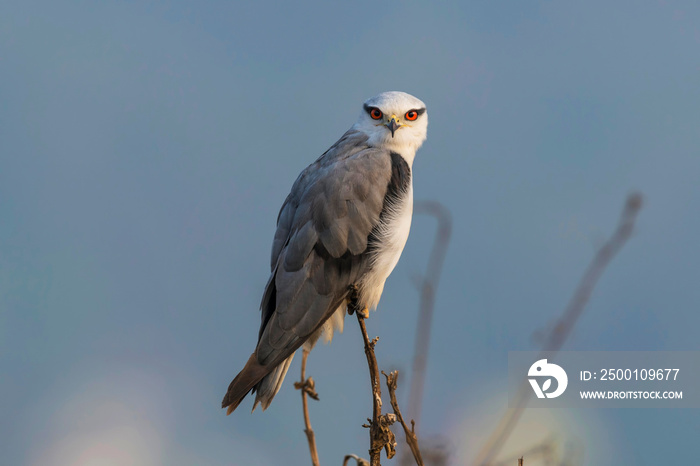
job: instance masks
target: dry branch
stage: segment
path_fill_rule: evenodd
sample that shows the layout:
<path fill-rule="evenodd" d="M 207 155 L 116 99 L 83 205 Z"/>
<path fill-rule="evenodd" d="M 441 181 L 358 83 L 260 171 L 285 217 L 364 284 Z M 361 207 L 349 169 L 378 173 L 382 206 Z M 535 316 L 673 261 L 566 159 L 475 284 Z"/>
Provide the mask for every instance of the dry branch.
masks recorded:
<path fill-rule="evenodd" d="M 348 461 L 351 459 L 355 459 L 356 461 L 356 465 L 359 466 L 370 466 L 369 462 L 368 462 L 362 458 L 358 457 L 357 455 L 351 454 L 352 455 L 347 455 L 344 457 L 343 466 L 347 466 Z"/>
<path fill-rule="evenodd" d="M 305 429 L 306 434 L 313 466 L 320 466 L 314 432 L 311 426 L 308 408 L 307 395 L 316 400 L 319 400 L 318 395 L 315 390 L 315 384 L 311 376 L 307 379 L 305 375 L 306 364 L 309 352 L 304 349 L 302 353 L 301 374 L 301 381 L 294 384 L 295 389 L 299 389 L 301 391 Z"/>
<path fill-rule="evenodd" d="M 531 462 L 533 459 L 540 460 L 539 463 L 549 465 L 567 466 L 575 463 L 566 462 L 569 458 L 566 453 L 562 454 L 558 454 L 557 449 L 557 443 L 553 437 L 549 437 L 523 451 L 516 455 L 500 460 L 496 463 L 492 463 L 492 466 L 511 466 L 517 461 L 527 456 Z"/>
<path fill-rule="evenodd" d="M 382 372 L 385 377 L 390 396 L 390 400 L 394 413 L 404 429 L 406 441 L 410 448 L 417 465 L 422 466 L 424 465 L 418 443 L 417 435 L 415 433 L 415 421 L 411 420 L 411 428 L 409 429 L 402 416 L 396 396 L 396 392 L 398 375 L 398 371 L 394 371 L 387 375 L 383 370 Z"/>
<path fill-rule="evenodd" d="M 418 424 L 420 420 L 422 400 L 430 338 L 432 318 L 434 309 L 435 295 L 438 286 L 443 265 L 452 230 L 452 222 L 449 210 L 440 203 L 433 201 L 421 201 L 415 203 L 415 214 L 426 214 L 435 217 L 438 222 L 438 227 L 425 274 L 420 283 L 420 308 L 416 330 L 412 375 L 409 397 L 408 412 Z"/>
<path fill-rule="evenodd" d="M 595 286 L 611 260 L 623 247 L 631 235 L 637 216 L 642 205 L 642 196 L 638 193 L 633 193 L 628 196 L 615 232 L 603 245 L 596 254 L 586 270 L 564 312 L 551 332 L 546 338 L 543 352 L 551 353 L 559 351 L 566 339 L 568 337 L 589 300 Z M 524 409 L 530 392 L 530 387 L 524 382 L 520 387 L 514 401 L 514 407 L 508 410 L 493 433 L 480 452 L 475 463 L 480 466 L 490 464 L 498 453 L 512 432 Z"/>
<path fill-rule="evenodd" d="M 382 405 L 380 379 L 378 366 L 374 350 L 378 337 L 370 341 L 367 332 L 363 312 L 356 312 L 359 325 L 363 336 L 365 353 L 368 363 L 372 388 L 373 408 L 373 414 L 372 419 L 367 418 L 369 423 L 362 426 L 370 429 L 370 446 L 369 453 L 371 466 L 380 466 L 380 460 L 381 450 L 385 449 L 387 458 L 391 459 L 395 454 L 396 441 L 393 433 L 389 428 L 395 421 L 395 416 L 391 414 L 382 415 L 381 410 Z"/>

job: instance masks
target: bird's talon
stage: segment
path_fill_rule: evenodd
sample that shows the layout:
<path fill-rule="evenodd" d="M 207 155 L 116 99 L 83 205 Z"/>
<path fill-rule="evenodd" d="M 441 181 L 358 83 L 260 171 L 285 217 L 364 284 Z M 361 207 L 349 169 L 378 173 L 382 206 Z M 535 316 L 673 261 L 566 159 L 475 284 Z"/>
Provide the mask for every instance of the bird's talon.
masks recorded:
<path fill-rule="evenodd" d="M 357 310 L 358 316 L 362 317 L 364 319 L 368 319 L 369 317 L 369 309 L 365 307 L 365 308 Z"/>
<path fill-rule="evenodd" d="M 355 311 L 359 312 L 358 297 L 359 290 L 358 285 L 352 284 L 348 286 L 349 293 L 347 299 L 347 311 L 349 315 L 353 315 Z"/>

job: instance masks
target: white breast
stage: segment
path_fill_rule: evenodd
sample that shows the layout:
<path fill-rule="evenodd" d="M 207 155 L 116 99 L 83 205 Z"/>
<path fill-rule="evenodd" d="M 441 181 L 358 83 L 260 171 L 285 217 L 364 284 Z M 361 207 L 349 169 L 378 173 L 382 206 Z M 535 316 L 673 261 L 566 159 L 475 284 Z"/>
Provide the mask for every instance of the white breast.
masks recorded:
<path fill-rule="evenodd" d="M 359 290 L 360 294 L 360 302 L 365 304 L 370 309 L 375 309 L 380 299 L 386 280 L 398 262 L 409 235 L 412 217 L 413 203 L 413 188 L 411 179 L 408 190 L 404 197 L 393 206 L 391 210 L 386 213 L 381 224 L 378 229 L 376 250 L 371 259 L 370 269 L 360 282 Z"/>

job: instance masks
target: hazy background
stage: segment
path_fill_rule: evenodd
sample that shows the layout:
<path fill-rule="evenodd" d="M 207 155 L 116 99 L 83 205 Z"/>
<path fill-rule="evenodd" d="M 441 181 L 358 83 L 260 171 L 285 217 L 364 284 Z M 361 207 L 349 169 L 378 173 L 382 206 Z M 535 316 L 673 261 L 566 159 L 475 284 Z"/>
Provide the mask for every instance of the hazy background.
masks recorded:
<path fill-rule="evenodd" d="M 229 418 L 219 408 L 225 388 L 253 351 L 259 324 L 259 302 L 268 274 L 269 253 L 277 212 L 299 171 L 329 147 L 354 122 L 365 99 L 385 90 L 404 90 L 426 101 L 430 117 L 429 135 L 414 164 L 415 198 L 442 201 L 455 218 L 453 236 L 437 298 L 421 432 L 422 437 L 446 436 L 456 465 L 470 460 L 506 407 L 507 351 L 538 349 L 532 332 L 547 327 L 561 311 L 596 247 L 613 230 L 626 195 L 636 188 L 647 199 L 634 237 L 607 271 L 565 350 L 698 350 L 700 291 L 700 188 L 700 3 L 673 0 L 644 2 L 459 2 L 445 7 L 418 2 L 93 2 L 4 2 L 0 10 L 0 453 L 3 465 L 309 464 L 298 390 L 299 357 L 269 411 L 249 414 L 251 399 Z M 585 464 L 689 464 L 697 459 L 698 410 L 529 410 L 506 450 L 515 454 L 551 435 L 583 450 Z M 357 324 L 348 318 L 345 333 L 312 353 L 309 364 L 322 400 L 310 406 L 322 464 L 340 464 L 345 453 L 367 454 L 367 431 L 360 426 L 371 413 L 368 375 Z M 369 321 L 370 334 L 381 335 L 378 351 L 381 367 L 403 369 L 399 399 L 406 401 L 418 296 L 412 279 L 423 271 L 436 225 L 429 217 L 416 217 L 403 257 L 387 284 L 379 310 Z"/>

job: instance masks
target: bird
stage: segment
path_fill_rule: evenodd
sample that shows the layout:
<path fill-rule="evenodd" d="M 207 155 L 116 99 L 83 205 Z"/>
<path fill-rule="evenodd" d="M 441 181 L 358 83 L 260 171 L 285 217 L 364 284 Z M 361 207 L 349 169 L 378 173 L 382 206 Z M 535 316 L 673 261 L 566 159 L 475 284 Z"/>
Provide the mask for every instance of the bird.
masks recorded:
<path fill-rule="evenodd" d="M 303 347 L 304 360 L 321 336 L 329 343 L 335 330 L 342 332 L 346 310 L 350 313 L 354 309 L 364 317 L 377 307 L 387 279 L 399 260 L 409 235 L 413 209 L 413 185 L 412 168 L 415 155 L 427 137 L 428 116 L 425 104 L 417 98 L 404 92 L 391 91 L 381 93 L 365 101 L 358 119 L 344 135 L 297 177 L 279 212 L 271 252 L 271 272 L 263 293 L 261 304 L 261 323 L 256 347 L 244 367 L 230 384 L 221 404 L 231 414 L 251 390 L 255 395 L 253 411 L 259 403 L 265 411 L 279 390 L 297 349 Z"/>

